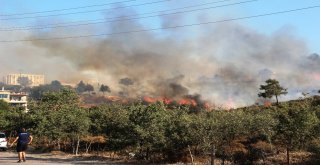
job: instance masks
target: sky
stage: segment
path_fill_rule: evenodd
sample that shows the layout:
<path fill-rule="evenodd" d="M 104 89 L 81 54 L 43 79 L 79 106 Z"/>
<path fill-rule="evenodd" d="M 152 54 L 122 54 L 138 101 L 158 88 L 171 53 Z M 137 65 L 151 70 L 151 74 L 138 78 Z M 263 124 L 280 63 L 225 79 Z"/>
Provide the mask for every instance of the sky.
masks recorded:
<path fill-rule="evenodd" d="M 82 11 L 88 11 L 113 8 L 118 5 L 110 3 L 123 2 L 118 4 L 124 6 L 133 6 L 126 8 L 121 8 L 139 14 L 178 8 L 193 5 L 222 1 L 220 0 L 170 0 L 166 1 L 156 0 L 152 1 L 142 0 L 97 0 L 93 1 L 83 0 L 62 0 L 48 1 L 30 0 L 26 1 L 20 0 L 1 0 L 0 11 L 1 15 L 46 11 L 96 5 L 103 5 L 101 6 L 91 7 L 72 10 L 67 10 L 56 12 L 39 13 L 38 15 L 51 15 Z M 263 33 L 270 34 L 283 29 L 291 31 L 306 42 L 311 52 L 320 52 L 320 34 L 318 31 L 320 24 L 316 20 L 317 16 L 320 16 L 320 12 L 319 8 L 312 9 L 277 15 L 236 21 L 246 24 L 246 25 Z M 195 17 L 201 13 L 205 13 L 211 17 L 207 22 L 220 20 L 223 18 L 235 18 L 275 12 L 307 7 L 320 5 L 319 0 L 258 0 L 251 2 L 230 6 L 221 7 L 212 9 L 173 15 L 179 17 L 190 17 L 182 19 L 188 19 Z M 115 12 L 114 11 L 103 11 L 46 17 L 6 20 L 1 20 L 1 27 L 24 26 L 31 26 L 43 23 L 43 22 L 62 21 L 66 22 L 71 21 L 88 20 L 105 19 L 110 12 Z M 140 19 L 146 26 L 152 28 L 159 27 L 159 20 L 156 16 L 151 18 Z M 199 7 L 203 8 L 241 2 L 245 2 L 247 0 L 227 0 L 227 1 Z M 14 15 L 13 17 L 18 17 L 37 16 L 31 14 Z M 182 24 L 197 23 L 197 22 L 189 20 Z M 1 16 L 0 17 L 7 19 L 11 17 Z M 193 27 L 196 28 L 206 28 L 204 27 Z"/>
<path fill-rule="evenodd" d="M 302 92 L 313 92 L 320 87 L 320 45 L 320 23 L 316 21 L 320 14 L 320 0 L 157 0 L 97 0 L 93 1 L 83 0 L 57 0 L 53 1 L 37 0 L 0 0 L 0 56 L 2 63 L 0 67 L 0 76 L 19 72 L 45 75 L 47 84 L 54 80 L 69 84 L 74 84 L 82 80 L 89 83 L 100 84 L 104 83 L 111 87 L 113 95 L 123 95 L 133 97 L 147 95 L 158 97 L 162 96 L 176 98 L 188 95 L 198 95 L 217 104 L 227 104 L 238 106 L 252 104 L 258 101 L 257 94 L 260 85 L 267 78 L 276 78 L 289 90 L 289 94 L 284 99 L 300 98 Z M 119 83 L 129 79 L 134 84 Z M 268 14 L 260 18 L 255 16 Z M 303 8 L 310 8 L 306 10 L 299 10 Z M 271 13 L 285 12 L 280 14 Z"/>

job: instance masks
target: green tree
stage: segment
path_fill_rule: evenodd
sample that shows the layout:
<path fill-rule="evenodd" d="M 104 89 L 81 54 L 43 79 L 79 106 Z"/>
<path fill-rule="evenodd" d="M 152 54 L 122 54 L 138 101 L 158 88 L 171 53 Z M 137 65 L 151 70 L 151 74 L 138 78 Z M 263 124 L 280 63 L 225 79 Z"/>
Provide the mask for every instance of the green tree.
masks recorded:
<path fill-rule="evenodd" d="M 23 127 L 26 128 L 31 128 L 33 124 L 32 125 L 31 119 L 29 114 L 22 110 L 16 107 L 3 111 L 5 110 L 0 110 L 0 122 L 1 122 L 0 126 L 0 130 L 5 130 L 9 132 L 10 132 L 10 134 L 9 136 L 16 131 L 21 130 L 19 129 Z"/>
<path fill-rule="evenodd" d="M 132 107 L 130 107 L 129 112 L 130 112 L 129 117 L 130 122 L 133 127 L 133 132 L 132 132 L 135 136 L 135 144 L 139 149 L 139 155 L 143 158 L 149 160 L 151 153 L 161 151 L 162 147 L 164 146 L 166 141 L 165 136 L 165 124 L 167 120 L 167 116 L 164 105 L 160 103 L 152 104 L 146 106 L 141 104 L 137 104 Z"/>
<path fill-rule="evenodd" d="M 276 128 L 277 133 L 276 134 L 276 138 L 279 140 L 281 144 L 285 145 L 287 150 L 287 164 L 289 165 L 290 159 L 290 150 L 303 147 L 308 141 L 310 141 L 318 136 L 317 130 L 316 130 L 319 123 L 319 119 L 317 118 L 316 113 L 307 107 L 301 106 L 295 104 L 288 107 L 284 108 L 279 112 L 278 117 L 279 122 Z"/>
<path fill-rule="evenodd" d="M 10 108 L 9 104 L 5 101 L 1 99 L 0 100 L 0 110 L 9 110 Z"/>
<path fill-rule="evenodd" d="M 17 81 L 21 86 L 26 87 L 32 84 L 32 81 L 27 77 L 19 77 L 17 80 Z"/>
<path fill-rule="evenodd" d="M 278 103 L 278 98 L 280 95 L 284 95 L 287 94 L 287 89 L 281 87 L 278 81 L 274 79 L 269 79 L 267 80 L 266 81 L 266 85 L 260 85 L 260 90 L 262 90 L 265 92 L 261 92 L 257 95 L 260 97 L 267 98 L 273 98 L 271 97 L 275 96 L 277 105 Z"/>
<path fill-rule="evenodd" d="M 128 109 L 130 106 L 126 107 L 122 105 L 115 104 L 111 106 L 104 105 L 103 109 L 101 113 L 103 114 L 105 113 L 104 117 L 106 117 L 104 119 L 99 117 L 96 121 L 93 121 L 94 123 L 101 122 L 106 124 L 103 124 L 100 123 L 98 128 L 103 129 L 105 129 L 104 132 L 108 137 L 107 146 L 108 144 L 109 149 L 113 150 L 114 151 L 118 151 L 130 146 L 134 147 L 136 143 L 136 140 L 135 135 L 133 131 L 133 126 L 130 121 L 129 118 L 129 113 Z M 95 126 L 91 128 L 96 128 L 96 124 Z"/>
<path fill-rule="evenodd" d="M 94 89 L 93 85 L 89 84 L 87 84 L 85 88 L 85 91 L 88 92 L 89 92 L 89 94 L 94 91 Z"/>
<path fill-rule="evenodd" d="M 62 89 L 63 87 L 63 86 L 60 81 L 56 80 L 52 81 L 49 85 L 49 87 L 50 91 L 55 91 L 56 92 Z"/>
<path fill-rule="evenodd" d="M 57 148 L 61 149 L 60 148 L 61 141 L 64 139 L 69 141 L 72 145 L 73 151 L 77 154 L 79 143 L 80 137 L 87 133 L 89 128 L 90 122 L 88 115 L 85 110 L 80 107 L 79 97 L 76 92 L 71 89 L 65 88 L 58 92 L 48 92 L 44 93 L 40 101 L 34 103 L 30 105 L 30 109 L 29 113 L 32 117 L 33 125 L 33 131 L 41 140 L 44 136 L 49 140 L 50 144 L 55 144 Z"/>
<path fill-rule="evenodd" d="M 86 85 L 82 80 L 77 84 L 76 89 L 76 90 L 78 93 L 82 93 L 86 91 Z"/>
<path fill-rule="evenodd" d="M 109 86 L 103 84 L 100 86 L 100 90 L 99 88 L 100 92 L 102 92 L 104 95 L 104 92 L 109 92 L 110 94 L 111 91 L 109 87 Z"/>
<path fill-rule="evenodd" d="M 29 99 L 30 98 L 34 100 L 40 100 L 41 98 L 43 93 L 50 92 L 57 92 L 61 90 L 63 90 L 61 89 L 65 87 L 59 82 L 60 81 L 55 80 L 53 81 L 49 84 L 42 85 L 33 87 L 30 89 Z"/>
<path fill-rule="evenodd" d="M 196 146 L 200 144 L 201 140 L 200 136 L 204 134 L 200 134 L 201 127 L 198 123 L 197 119 L 199 119 L 196 114 L 191 113 L 190 115 L 188 112 L 188 107 L 178 107 L 167 111 L 169 119 L 167 121 L 165 125 L 166 130 L 165 128 L 166 142 L 163 147 L 164 153 L 169 161 L 177 161 L 181 159 L 186 153 L 184 153 L 194 145 Z"/>

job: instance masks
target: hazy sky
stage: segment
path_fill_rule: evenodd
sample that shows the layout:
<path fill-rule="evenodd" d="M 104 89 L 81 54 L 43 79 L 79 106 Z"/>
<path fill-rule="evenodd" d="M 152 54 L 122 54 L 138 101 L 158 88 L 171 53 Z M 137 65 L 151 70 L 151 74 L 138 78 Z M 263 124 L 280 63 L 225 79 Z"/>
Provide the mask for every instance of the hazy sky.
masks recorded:
<path fill-rule="evenodd" d="M 0 55 L 1 59 L 0 76 L 18 72 L 40 74 L 44 74 L 48 83 L 53 80 L 58 80 L 64 83 L 76 83 L 82 80 L 95 84 L 102 83 L 109 85 L 114 95 L 121 93 L 130 96 L 165 96 L 177 98 L 187 94 L 200 94 L 203 98 L 218 104 L 226 104 L 227 100 L 237 106 L 251 104 L 257 101 L 257 95 L 259 87 L 266 78 L 277 78 L 289 92 L 285 99 L 301 97 L 301 92 L 311 92 L 319 89 L 320 73 L 320 35 L 319 31 L 320 25 L 318 18 L 320 14 L 319 0 L 165 0 L 98 0 L 94 1 L 82 0 L 57 0 L 53 1 L 37 0 L 0 0 Z M 280 12 L 298 10 L 298 11 L 248 19 L 243 18 Z M 122 79 L 129 80 L 133 85 L 126 85 L 118 82 Z M 307 10 L 299 10 L 303 8 L 311 8 Z M 227 20 L 238 19 L 234 21 Z"/>

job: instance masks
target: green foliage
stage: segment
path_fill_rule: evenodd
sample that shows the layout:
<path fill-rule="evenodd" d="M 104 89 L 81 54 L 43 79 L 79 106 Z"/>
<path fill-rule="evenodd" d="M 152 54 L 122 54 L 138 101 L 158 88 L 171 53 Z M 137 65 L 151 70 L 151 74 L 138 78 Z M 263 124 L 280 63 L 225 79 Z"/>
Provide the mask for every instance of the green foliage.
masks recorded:
<path fill-rule="evenodd" d="M 77 84 L 76 89 L 76 90 L 78 93 L 82 93 L 86 91 L 86 84 L 82 81 L 81 81 Z"/>
<path fill-rule="evenodd" d="M 167 123 L 166 128 L 166 135 L 168 139 L 168 148 L 177 151 L 185 149 L 190 144 L 192 144 L 192 138 L 191 134 L 195 132 L 191 132 L 193 123 L 192 116 L 194 115 L 190 115 L 186 112 L 179 109 L 177 110 L 172 112 L 169 119 L 170 123 Z"/>
<path fill-rule="evenodd" d="M 312 141 L 311 142 L 308 146 L 308 151 L 318 154 L 320 154 L 320 139 L 318 138 L 316 139 L 315 139 Z"/>
<path fill-rule="evenodd" d="M 149 157 L 149 152 L 155 151 L 159 151 L 166 141 L 165 136 L 165 124 L 167 120 L 167 115 L 163 104 L 152 104 L 147 106 L 140 104 L 136 104 L 135 106 L 131 106 L 128 110 L 129 110 L 129 119 L 130 123 L 133 127 L 132 133 L 136 139 L 134 141 L 136 146 L 138 146 L 140 151 L 140 155 L 145 155 L 141 152 L 145 152 L 146 159 L 150 158 Z"/>
<path fill-rule="evenodd" d="M 286 146 L 291 147 L 303 147 L 306 142 L 311 140 L 317 136 L 317 133 L 316 128 L 319 123 L 319 120 L 316 115 L 315 112 L 306 107 L 296 106 L 298 107 L 289 107 L 278 114 L 278 118 L 279 122 L 276 129 L 277 131 L 277 138 L 281 140 Z"/>
<path fill-rule="evenodd" d="M 109 140 L 108 141 L 109 149 L 116 151 L 120 150 L 135 144 L 135 139 L 133 131 L 133 127 L 130 123 L 129 116 L 129 112 L 126 108 L 126 107 L 119 105 L 112 105 L 114 106 L 109 106 L 105 109 L 104 110 L 106 114 L 104 120 L 103 128 L 105 128 L 106 129 L 102 132 L 107 135 Z"/>
<path fill-rule="evenodd" d="M 1 123 L 0 126 L 0 130 L 5 130 L 10 132 L 14 132 L 19 130 L 21 127 L 30 128 L 32 124 L 30 121 L 31 121 L 30 116 L 24 111 L 18 108 L 13 107 L 15 108 L 10 108 L 6 110 L 1 110 L 0 113 L 0 119 Z"/>
<path fill-rule="evenodd" d="M 104 93 L 105 92 L 109 92 L 110 94 L 111 90 L 109 87 L 109 86 L 102 84 L 100 87 L 99 91 Z"/>
<path fill-rule="evenodd" d="M 22 90 L 22 86 L 20 85 L 7 85 L 5 84 L 0 86 L 4 87 L 5 90 L 7 90 L 15 92 L 21 92 Z"/>
<path fill-rule="evenodd" d="M 305 148 L 306 144 L 314 139 L 319 136 L 319 132 L 318 128 L 319 124 L 319 119 L 316 115 L 316 112 L 310 106 L 310 102 L 308 100 L 297 103 L 293 102 L 283 106 L 277 114 L 277 117 L 279 122 L 276 128 L 276 136 L 277 143 L 285 146 L 287 150 L 287 162 L 289 165 L 289 152 L 293 149 L 300 149 Z"/>
<path fill-rule="evenodd" d="M 278 98 L 280 95 L 284 95 L 287 94 L 286 88 L 285 90 L 283 87 L 281 87 L 278 81 L 274 79 L 270 79 L 266 80 L 266 85 L 262 85 L 260 86 L 260 90 L 265 91 L 258 94 L 259 97 L 268 98 L 272 98 L 274 96 L 276 97 L 277 105 L 278 103 Z"/>
<path fill-rule="evenodd" d="M 85 92 L 89 92 L 89 93 L 93 91 L 94 91 L 94 89 L 93 85 L 89 84 L 86 84 L 82 81 L 80 81 L 77 85 L 75 89 L 77 92 L 78 93 L 80 94 Z"/>
<path fill-rule="evenodd" d="M 270 142 L 272 138 L 275 134 L 275 129 L 278 124 L 278 120 L 275 117 L 275 111 L 269 110 L 260 110 L 258 111 L 254 111 L 250 112 L 250 110 L 246 116 L 246 120 L 247 119 L 245 126 L 247 130 L 248 128 L 249 134 L 247 134 L 253 137 L 255 136 L 258 137 L 264 137 Z"/>
<path fill-rule="evenodd" d="M 320 113 L 319 98 L 306 98 L 302 100 L 292 101 L 275 106 L 267 107 L 252 106 L 229 111 L 218 110 L 209 112 L 201 111 L 194 113 L 186 106 L 168 106 L 161 103 L 148 104 L 134 103 L 126 105 L 114 104 L 106 104 L 88 108 L 82 108 L 80 103 L 79 96 L 75 90 L 68 88 L 60 88 L 59 83 L 55 82 L 57 91 L 42 92 L 40 99 L 31 101 L 28 114 L 18 109 L 8 107 L 4 102 L 0 103 L 0 129 L 12 131 L 22 127 L 29 128 L 39 145 L 41 140 L 57 148 L 63 144 L 69 144 L 66 148 L 74 146 L 74 141 L 84 136 L 100 136 L 108 139 L 99 147 L 95 147 L 96 152 L 106 148 L 111 151 L 128 152 L 134 152 L 137 158 L 153 160 L 158 159 L 163 159 L 171 161 L 181 161 L 184 157 L 189 156 L 189 148 L 194 156 L 207 156 L 213 145 L 216 150 L 216 156 L 223 160 L 227 159 L 237 164 L 260 159 L 264 157 L 265 152 L 272 154 L 275 146 L 281 145 L 290 147 L 290 150 L 299 149 L 303 150 L 310 149 L 316 153 L 317 147 L 310 148 L 311 144 L 319 144 L 314 139 L 320 136 Z"/>
<path fill-rule="evenodd" d="M 17 81 L 21 86 L 26 87 L 32 84 L 32 81 L 27 77 L 19 77 L 17 80 Z"/>
<path fill-rule="evenodd" d="M 36 135 L 40 137 L 46 137 L 49 141 L 54 142 L 59 145 L 61 139 L 69 139 L 71 142 L 79 136 L 87 135 L 90 124 L 90 119 L 87 113 L 84 109 L 79 106 L 79 97 L 73 89 L 64 88 L 58 92 L 47 92 L 43 94 L 41 101 L 33 103 L 30 107 L 29 115 L 31 116 L 33 124 L 32 132 Z"/>
<path fill-rule="evenodd" d="M 59 81 L 55 80 L 51 82 L 51 84 L 42 85 L 33 87 L 31 88 L 29 93 L 29 98 L 35 100 L 39 100 L 41 99 L 43 94 L 47 92 L 57 92 L 64 88 Z"/>
<path fill-rule="evenodd" d="M 0 100 L 0 111 L 6 111 L 10 109 L 10 107 L 8 103 L 1 99 Z"/>

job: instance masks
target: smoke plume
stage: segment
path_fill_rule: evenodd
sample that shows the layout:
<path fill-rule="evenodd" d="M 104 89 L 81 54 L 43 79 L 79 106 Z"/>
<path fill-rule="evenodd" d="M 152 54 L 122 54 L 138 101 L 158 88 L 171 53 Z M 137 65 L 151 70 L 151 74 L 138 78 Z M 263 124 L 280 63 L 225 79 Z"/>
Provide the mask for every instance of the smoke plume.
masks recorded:
<path fill-rule="evenodd" d="M 93 38 L 61 39 L 46 41 L 36 41 L 13 44 L 8 47 L 0 45 L 1 54 L 9 51 L 11 56 L 7 55 L 4 62 L 7 68 L 4 73 L 14 71 L 18 67 L 27 68 L 26 71 L 33 72 L 42 72 L 51 79 L 75 84 L 81 80 L 108 85 L 112 89 L 111 95 L 124 95 L 131 97 L 152 96 L 157 97 L 161 96 L 176 98 L 193 95 L 217 105 L 223 105 L 231 100 L 235 106 L 242 106 L 252 104 L 256 101 L 259 87 L 268 78 L 276 78 L 283 87 L 296 91 L 303 89 L 319 88 L 320 74 L 320 62 L 318 54 L 309 55 L 307 47 L 303 40 L 297 37 L 285 28 L 270 35 L 265 35 L 238 23 L 231 22 L 219 24 L 200 26 L 189 31 L 186 29 L 174 30 L 175 35 L 170 35 L 170 30 L 164 30 L 162 34 L 152 31 L 114 35 L 109 35 Z M 115 33 L 147 29 L 143 24 L 133 21 L 121 21 L 105 24 L 102 28 L 92 27 L 72 30 L 62 29 L 53 29 L 28 33 L 23 35 L 31 39 L 56 37 L 61 35 L 68 36 L 83 34 L 93 34 L 97 31 L 109 33 Z M 133 11 L 118 11 L 115 17 L 130 15 Z M 163 27 L 174 24 L 163 18 Z M 6 34 L 1 33 L 1 38 L 5 38 Z M 189 34 L 189 32 L 196 32 L 196 34 Z M 12 61 L 15 61 L 15 65 L 11 65 Z M 290 94 L 286 98 L 290 98 Z"/>

